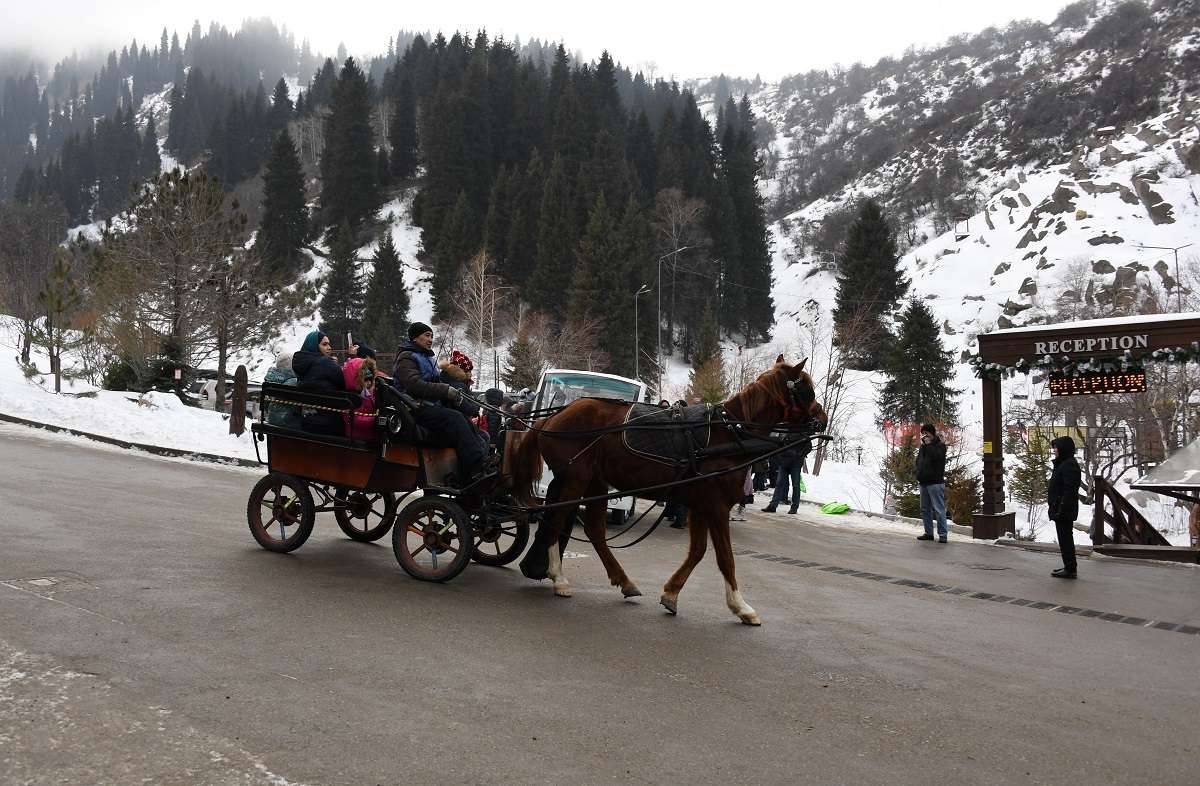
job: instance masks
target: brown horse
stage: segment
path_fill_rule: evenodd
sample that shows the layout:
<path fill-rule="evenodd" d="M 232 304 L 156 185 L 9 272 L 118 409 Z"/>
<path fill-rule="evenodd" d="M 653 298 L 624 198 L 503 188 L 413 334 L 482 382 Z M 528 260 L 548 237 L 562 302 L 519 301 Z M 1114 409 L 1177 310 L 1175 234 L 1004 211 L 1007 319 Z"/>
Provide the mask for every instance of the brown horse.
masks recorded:
<path fill-rule="evenodd" d="M 532 485 L 541 477 L 543 459 L 555 475 L 546 502 L 561 502 L 608 494 L 610 489 L 633 490 L 676 481 L 681 478 L 674 468 L 628 451 L 619 432 L 595 436 L 595 430 L 621 426 L 631 408 L 628 403 L 597 399 L 580 399 L 524 433 L 508 458 L 514 493 L 528 505 L 536 504 Z M 690 574 L 706 553 L 706 538 L 711 536 L 718 566 L 725 580 L 727 607 L 747 625 L 760 625 L 759 616 L 738 591 L 729 527 L 730 510 L 743 496 L 744 472 L 737 471 L 641 497 L 662 500 L 673 494 L 688 508 L 689 548 L 685 561 L 664 585 L 660 602 L 673 615 L 677 610 L 678 596 Z M 812 379 L 803 370 L 805 361 L 789 366 L 781 354 L 772 368 L 722 405 L 729 420 L 755 424 L 759 436 L 765 436 L 774 424 L 807 421 L 821 431 L 826 426 L 824 411 L 816 401 Z M 599 556 L 611 582 L 626 598 L 643 594 L 623 570 L 605 540 L 605 500 L 585 504 L 585 531 Z M 532 548 L 547 548 L 548 574 L 557 596 L 570 597 L 571 590 L 562 568 L 559 539 L 575 509 L 567 506 L 546 512 Z M 696 468 L 697 474 L 712 473 L 745 463 L 752 455 L 736 452 L 704 458 Z M 734 445 L 738 439 L 730 429 L 713 424 L 709 446 Z"/>

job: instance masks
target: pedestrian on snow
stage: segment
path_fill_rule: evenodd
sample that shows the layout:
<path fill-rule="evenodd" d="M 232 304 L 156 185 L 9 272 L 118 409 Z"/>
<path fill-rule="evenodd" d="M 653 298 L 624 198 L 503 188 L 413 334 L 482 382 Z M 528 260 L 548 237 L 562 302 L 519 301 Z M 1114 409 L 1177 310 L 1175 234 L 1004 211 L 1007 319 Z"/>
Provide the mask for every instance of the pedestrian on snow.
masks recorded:
<path fill-rule="evenodd" d="M 1078 497 L 1081 485 L 1081 470 L 1075 458 L 1076 443 L 1068 436 L 1061 436 L 1052 441 L 1051 446 L 1054 454 L 1053 469 L 1047 491 L 1048 516 L 1056 525 L 1057 536 L 1064 566 L 1051 572 L 1054 577 L 1074 580 L 1077 576 L 1077 563 L 1074 538 L 1074 523 L 1078 515 L 1079 505 Z"/>
<path fill-rule="evenodd" d="M 920 489 L 920 503 L 924 532 L 917 540 L 930 541 L 934 540 L 934 530 L 933 521 L 936 516 L 938 542 L 945 544 L 948 539 L 945 499 L 945 481 L 946 445 L 940 439 L 933 424 L 927 423 L 921 427 L 921 442 L 916 461 L 916 479 Z"/>
<path fill-rule="evenodd" d="M 296 375 L 299 386 L 314 392 L 326 394 L 344 393 L 346 389 L 342 371 L 332 356 L 332 348 L 328 336 L 316 329 L 305 336 L 301 349 L 292 356 L 292 370 Z M 345 433 L 342 416 L 335 412 L 316 411 L 302 416 L 302 428 L 313 433 L 341 436 Z"/>
<path fill-rule="evenodd" d="M 796 439 L 794 434 L 785 434 L 782 438 L 793 440 L 789 447 L 778 454 L 777 474 L 774 493 L 770 502 L 762 512 L 775 513 L 780 502 L 787 501 L 790 489 L 791 501 L 788 513 L 793 515 L 797 513 L 800 495 L 806 491 L 801 472 L 812 443 L 807 439 Z"/>
<path fill-rule="evenodd" d="M 376 394 L 376 362 L 371 358 L 354 357 L 349 359 L 343 367 L 343 378 L 347 389 L 359 394 L 362 399 L 362 404 L 346 417 L 347 436 L 359 440 L 370 441 L 375 439 L 377 409 Z"/>
<path fill-rule="evenodd" d="M 264 383 L 293 386 L 298 384 L 297 376 L 292 368 L 292 361 L 293 353 L 285 351 L 278 354 L 275 364 L 264 374 Z M 267 412 L 267 422 L 271 425 L 297 429 L 301 428 L 300 413 L 295 407 L 277 404 L 269 404 Z"/>
<path fill-rule="evenodd" d="M 413 413 L 414 420 L 429 431 L 439 443 L 456 449 L 459 466 L 459 483 L 465 485 L 472 481 L 483 468 L 484 446 L 473 428 L 458 408 L 463 402 L 462 394 L 458 388 L 442 382 L 432 349 L 433 341 L 432 327 L 416 321 L 408 329 L 409 340 L 400 347 L 395 363 L 394 386 L 423 403 Z"/>
<path fill-rule="evenodd" d="M 473 380 L 471 375 L 473 371 L 473 363 L 469 357 L 458 350 L 453 350 L 450 360 L 439 363 L 441 381 L 459 390 L 465 396 L 473 396 L 471 388 Z M 478 417 L 480 411 L 478 406 L 465 398 L 457 408 L 469 419 Z"/>

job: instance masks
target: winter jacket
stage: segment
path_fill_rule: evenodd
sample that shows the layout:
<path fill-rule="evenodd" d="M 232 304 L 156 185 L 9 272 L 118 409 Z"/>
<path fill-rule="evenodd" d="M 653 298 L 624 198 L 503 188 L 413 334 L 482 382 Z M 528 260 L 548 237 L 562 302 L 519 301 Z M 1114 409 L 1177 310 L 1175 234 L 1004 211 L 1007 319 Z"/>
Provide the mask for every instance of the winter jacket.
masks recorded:
<path fill-rule="evenodd" d="M 300 428 L 300 417 L 297 409 L 288 405 L 274 404 L 269 404 L 267 410 L 267 422 L 271 425 L 293 428 Z M 291 360 L 289 356 L 285 365 L 281 362 L 267 371 L 264 377 L 264 383 L 294 386 L 298 384 L 296 375 L 291 369 Z"/>
<path fill-rule="evenodd" d="M 1059 454 L 1054 460 L 1054 466 L 1047 492 L 1048 517 L 1053 521 L 1074 522 L 1078 516 L 1079 508 L 1079 501 L 1078 497 L 1081 486 L 1081 470 L 1075 458 L 1075 444 L 1071 438 L 1064 436 L 1054 440 L 1051 444 L 1059 448 Z"/>
<path fill-rule="evenodd" d="M 935 435 L 930 443 L 920 445 L 916 461 L 916 480 L 919 485 L 945 484 L 946 445 Z"/>
<path fill-rule="evenodd" d="M 440 381 L 459 390 L 466 396 L 476 397 L 470 387 L 471 380 L 469 374 L 457 365 L 444 361 L 439 366 L 441 370 Z M 457 407 L 469 420 L 478 417 L 480 410 L 478 406 L 464 398 L 463 402 Z"/>
<path fill-rule="evenodd" d="M 375 419 L 377 415 L 377 403 L 372 389 L 368 388 L 359 389 L 358 382 L 359 370 L 365 360 L 360 357 L 355 357 L 348 360 L 343 368 L 343 380 L 347 389 L 358 393 L 362 398 L 362 403 L 354 411 L 344 418 L 346 429 L 346 435 L 354 439 L 369 441 L 374 440 L 377 434 Z"/>
<path fill-rule="evenodd" d="M 335 361 L 317 352 L 301 350 L 293 355 L 292 367 L 297 376 L 299 386 L 317 393 L 337 393 L 346 391 L 341 369 Z M 340 414 L 332 412 L 317 411 L 304 415 L 302 428 L 308 431 L 339 436 L 344 434 L 344 425 Z"/>
<path fill-rule="evenodd" d="M 433 352 L 422 348 L 410 340 L 402 345 L 396 358 L 393 375 L 395 387 L 415 398 L 430 403 L 440 403 L 448 401 L 450 386 L 440 381 L 441 377 L 436 365 Z"/>

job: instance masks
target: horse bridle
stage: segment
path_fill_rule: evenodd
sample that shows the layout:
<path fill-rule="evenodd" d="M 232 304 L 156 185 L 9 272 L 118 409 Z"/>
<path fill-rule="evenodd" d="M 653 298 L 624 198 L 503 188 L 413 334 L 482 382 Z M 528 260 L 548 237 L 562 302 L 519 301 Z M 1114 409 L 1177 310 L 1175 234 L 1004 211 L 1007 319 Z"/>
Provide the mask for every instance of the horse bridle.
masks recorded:
<path fill-rule="evenodd" d="M 805 384 L 800 380 L 786 379 L 786 372 L 780 369 L 780 373 L 784 374 L 787 399 L 780 401 L 787 409 L 803 410 L 807 414 L 811 414 L 812 405 L 815 401 L 815 391 L 812 386 Z"/>

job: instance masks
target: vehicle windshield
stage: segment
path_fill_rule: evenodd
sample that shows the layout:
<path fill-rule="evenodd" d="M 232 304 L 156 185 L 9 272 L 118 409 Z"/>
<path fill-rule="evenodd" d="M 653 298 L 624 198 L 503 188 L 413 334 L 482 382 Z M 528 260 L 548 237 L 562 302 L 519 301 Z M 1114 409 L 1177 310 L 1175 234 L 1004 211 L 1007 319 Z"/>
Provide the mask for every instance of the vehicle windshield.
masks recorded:
<path fill-rule="evenodd" d="M 592 375 L 585 372 L 548 373 L 539 392 L 538 408 L 565 406 L 580 398 L 591 397 L 637 401 L 640 387 L 634 383 Z"/>

